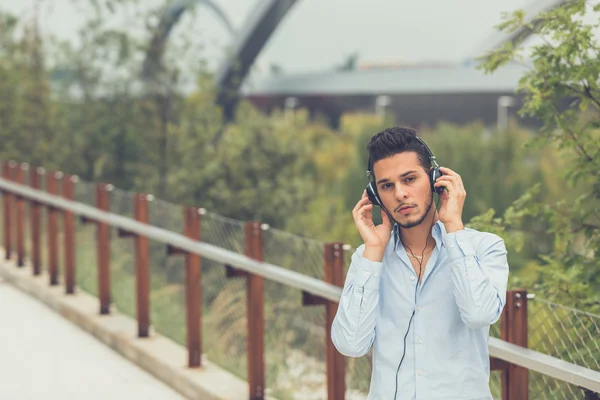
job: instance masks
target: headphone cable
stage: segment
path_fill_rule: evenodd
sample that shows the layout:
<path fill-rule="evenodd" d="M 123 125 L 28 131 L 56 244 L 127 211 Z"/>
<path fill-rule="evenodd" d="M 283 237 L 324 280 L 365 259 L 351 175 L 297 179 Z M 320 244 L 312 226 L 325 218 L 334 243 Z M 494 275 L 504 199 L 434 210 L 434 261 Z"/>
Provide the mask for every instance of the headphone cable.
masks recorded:
<path fill-rule="evenodd" d="M 422 253 L 420 260 L 415 256 L 411 249 L 407 246 L 414 258 L 418 260 L 419 266 L 419 274 L 417 284 L 415 289 L 415 293 L 414 300 L 416 307 L 416 300 L 418 287 L 421 281 L 422 265 L 425 250 L 427 246 L 427 241 L 428 239 L 434 224 L 435 213 L 438 211 L 439 207 L 440 196 L 438 193 L 438 199 L 436 204 L 436 208 L 432 220 L 431 228 L 428 233 L 425 246 Z M 398 374 L 406 353 L 406 339 L 410 330 L 411 324 L 415 314 L 415 310 L 414 308 L 408 325 L 407 331 L 404 336 L 404 340 L 403 353 L 399 364 L 396 372 L 395 383 L 395 387 L 394 400 L 396 400 L 398 389 Z M 433 202 L 433 194 L 432 196 L 432 204 Z"/>

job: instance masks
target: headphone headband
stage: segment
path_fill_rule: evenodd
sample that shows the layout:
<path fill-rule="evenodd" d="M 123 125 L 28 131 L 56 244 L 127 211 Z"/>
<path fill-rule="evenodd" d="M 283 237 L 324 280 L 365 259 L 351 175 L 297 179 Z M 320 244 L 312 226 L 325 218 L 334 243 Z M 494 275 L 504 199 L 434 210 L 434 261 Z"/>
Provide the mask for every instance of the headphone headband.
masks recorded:
<path fill-rule="evenodd" d="M 427 152 L 429 156 L 429 158 L 432 164 L 432 167 L 439 168 L 435 157 L 432 152 L 422 139 L 419 136 L 415 135 L 414 137 L 419 143 Z M 369 157 L 367 171 L 366 170 L 367 176 L 372 176 L 372 169 L 373 167 L 371 161 L 371 157 Z"/>

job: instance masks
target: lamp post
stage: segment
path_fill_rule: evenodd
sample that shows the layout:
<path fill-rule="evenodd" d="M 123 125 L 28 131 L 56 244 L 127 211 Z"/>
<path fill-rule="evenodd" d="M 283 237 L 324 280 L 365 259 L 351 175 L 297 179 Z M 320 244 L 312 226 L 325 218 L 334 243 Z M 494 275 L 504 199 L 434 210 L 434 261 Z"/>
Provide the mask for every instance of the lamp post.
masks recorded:
<path fill-rule="evenodd" d="M 376 115 L 380 118 L 385 118 L 386 108 L 391 104 L 391 100 L 390 96 L 385 95 L 381 95 L 376 97 L 375 103 L 375 107 Z"/>
<path fill-rule="evenodd" d="M 500 96 L 497 101 L 497 127 L 498 131 L 502 132 L 507 129 L 508 121 L 508 108 L 514 106 L 516 102 L 514 97 L 508 96 Z"/>

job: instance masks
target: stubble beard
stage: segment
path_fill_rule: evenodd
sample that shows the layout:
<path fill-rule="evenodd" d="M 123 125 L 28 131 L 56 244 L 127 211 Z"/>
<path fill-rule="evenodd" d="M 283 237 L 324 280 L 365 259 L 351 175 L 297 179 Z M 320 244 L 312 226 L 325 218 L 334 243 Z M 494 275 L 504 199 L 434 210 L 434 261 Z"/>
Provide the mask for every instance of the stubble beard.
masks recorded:
<path fill-rule="evenodd" d="M 432 192 L 429 201 L 426 206 L 426 210 L 416 221 L 410 222 L 404 224 L 397 221 L 395 221 L 400 227 L 406 229 L 414 227 L 419 225 L 424 221 L 428 214 L 430 210 L 433 203 L 433 194 Z"/>

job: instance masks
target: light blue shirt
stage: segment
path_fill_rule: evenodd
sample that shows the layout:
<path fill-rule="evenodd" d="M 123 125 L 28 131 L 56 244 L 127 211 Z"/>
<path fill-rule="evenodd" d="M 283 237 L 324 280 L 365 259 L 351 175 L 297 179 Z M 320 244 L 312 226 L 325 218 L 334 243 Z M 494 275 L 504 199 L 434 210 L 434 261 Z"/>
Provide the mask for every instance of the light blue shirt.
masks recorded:
<path fill-rule="evenodd" d="M 383 262 L 373 262 L 363 257 L 364 244 L 353 254 L 337 312 L 332 327 L 331 338 L 339 352 L 350 357 L 364 356 L 373 345 L 373 357 L 370 389 L 367 400 L 393 400 L 398 381 L 396 400 L 492 400 L 489 385 L 490 366 L 488 344 L 489 326 L 498 320 L 504 307 L 509 269 L 504 242 L 498 235 L 466 228 L 457 232 L 447 233 L 444 224 L 438 221 L 431 230 L 436 243 L 423 272 L 421 285 L 395 229 L 386 248 Z M 414 314 L 406 340 L 406 353 L 399 372 L 398 368 L 404 349 L 404 338 L 414 310 Z M 413 249 L 415 256 L 421 252 Z"/>

